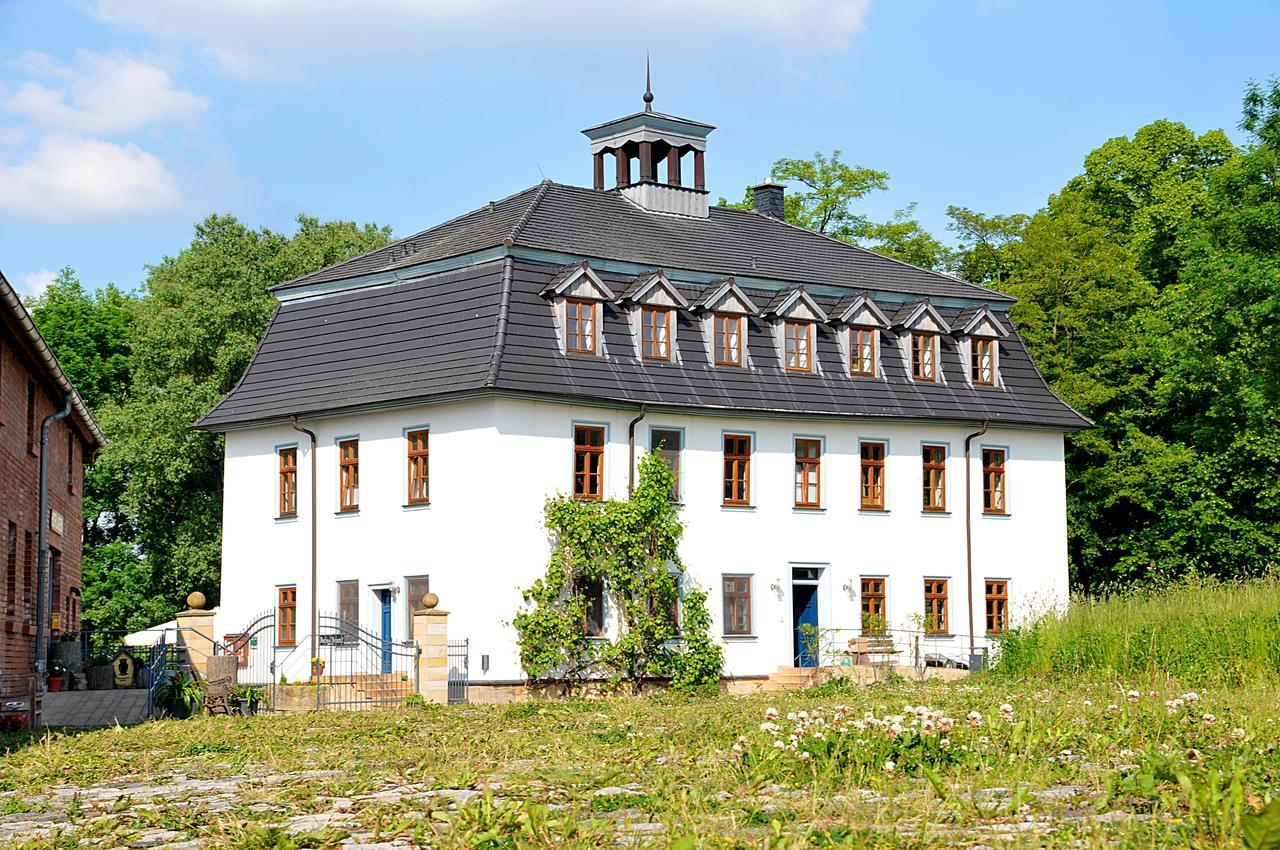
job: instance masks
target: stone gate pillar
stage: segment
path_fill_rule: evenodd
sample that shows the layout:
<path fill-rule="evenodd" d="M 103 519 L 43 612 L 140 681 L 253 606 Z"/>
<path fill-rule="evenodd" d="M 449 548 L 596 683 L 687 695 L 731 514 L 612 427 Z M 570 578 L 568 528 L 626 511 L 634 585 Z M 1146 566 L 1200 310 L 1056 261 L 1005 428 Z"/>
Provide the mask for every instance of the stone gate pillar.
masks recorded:
<path fill-rule="evenodd" d="M 176 644 L 185 650 L 188 661 L 203 679 L 208 677 L 208 659 L 215 655 L 214 612 L 205 609 L 205 596 L 199 592 L 194 592 L 187 597 L 189 609 L 178 613 L 175 618 L 178 629 Z"/>
<path fill-rule="evenodd" d="M 427 593 L 423 599 L 423 608 L 415 613 L 413 619 L 413 639 L 419 649 L 417 677 L 418 693 L 429 703 L 448 704 L 448 612 L 437 609 L 438 597 L 433 593 Z"/>

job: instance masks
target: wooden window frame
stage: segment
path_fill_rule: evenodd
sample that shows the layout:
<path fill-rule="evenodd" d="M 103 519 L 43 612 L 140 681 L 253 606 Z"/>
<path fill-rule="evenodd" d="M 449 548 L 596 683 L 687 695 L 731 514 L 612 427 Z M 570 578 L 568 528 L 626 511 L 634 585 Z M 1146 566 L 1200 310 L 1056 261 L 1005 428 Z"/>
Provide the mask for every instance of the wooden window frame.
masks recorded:
<path fill-rule="evenodd" d="M 643 360 L 669 362 L 673 359 L 674 351 L 672 332 L 672 312 L 671 308 L 652 306 L 642 306 L 640 311 L 641 331 L 641 355 Z M 663 337 L 659 339 L 658 330 L 663 330 Z M 665 350 L 659 352 L 660 347 Z"/>
<path fill-rule="evenodd" d="M 979 386 L 994 386 L 996 382 L 996 345 L 994 339 L 975 337 L 970 339 L 970 360 L 971 384 Z M 984 348 L 987 363 L 985 379 L 982 375 L 983 370 L 982 365 Z"/>
<path fill-rule="evenodd" d="M 600 425 L 574 424 L 574 436 L 572 478 L 574 499 L 580 501 L 604 501 L 604 450 L 607 439 L 606 426 Z M 598 446 L 592 444 L 589 436 L 597 433 L 601 438 Z M 591 460 L 596 459 L 593 472 Z M 594 479 L 595 485 L 593 489 L 591 484 Z"/>
<path fill-rule="evenodd" d="M 936 383 L 939 379 L 939 335 L 931 332 L 913 331 L 911 335 L 911 373 L 914 381 Z"/>
<path fill-rule="evenodd" d="M 784 342 L 784 364 L 787 372 L 809 373 L 814 371 L 813 323 L 808 320 L 784 320 L 783 330 Z M 796 365 L 792 363 L 794 357 Z M 803 365 L 799 362 L 803 359 Z"/>
<path fill-rule="evenodd" d="M 354 513 L 359 511 L 359 437 L 338 440 L 339 466 L 339 511 L 343 513 Z M 348 456 L 347 450 L 349 446 L 352 450 Z"/>
<path fill-rule="evenodd" d="M 850 336 L 850 371 L 852 377 L 877 377 L 877 342 L 876 329 L 872 327 L 851 326 L 849 330 Z M 865 334 L 866 341 L 865 345 L 869 350 L 868 356 L 865 360 L 861 355 L 864 347 L 863 338 Z"/>
<path fill-rule="evenodd" d="M 985 619 L 986 635 L 991 636 L 1001 635 L 1007 631 L 1009 626 L 1008 617 L 1009 612 L 1008 601 L 1008 581 L 1004 579 L 986 579 L 984 583 L 985 589 Z"/>
<path fill-rule="evenodd" d="M 751 465 L 753 446 L 753 436 L 748 434 L 727 434 L 722 434 L 723 466 L 723 474 L 722 505 L 740 507 L 751 506 Z M 745 444 L 745 451 L 740 450 Z M 734 441 L 732 447 L 730 441 Z"/>
<path fill-rule="evenodd" d="M 877 576 L 861 576 L 860 584 L 861 634 L 871 636 L 882 636 L 888 633 L 887 607 L 887 577 Z M 872 617 L 879 617 L 879 626 L 869 622 Z"/>
<path fill-rule="evenodd" d="M 35 541 L 31 532 L 24 530 L 23 535 L 23 551 L 22 611 L 24 623 L 32 623 L 35 619 L 34 607 L 35 598 L 36 552 Z"/>
<path fill-rule="evenodd" d="M 295 646 L 297 639 L 297 585 L 277 586 L 277 646 Z"/>
<path fill-rule="evenodd" d="M 357 637 L 360 622 L 359 587 L 359 580 L 340 580 L 336 582 L 338 615 L 342 635 L 346 643 L 354 643 Z"/>
<path fill-rule="evenodd" d="M 713 361 L 715 366 L 744 367 L 744 347 L 745 323 L 741 315 L 725 313 L 712 313 L 713 337 Z M 728 331 L 730 321 L 736 324 L 736 334 L 731 335 Z M 732 338 L 733 344 L 729 345 Z"/>
<path fill-rule="evenodd" d="M 1000 448 L 982 448 L 983 511 L 985 515 L 1002 516 L 1008 514 L 1007 493 L 1007 451 Z"/>
<path fill-rule="evenodd" d="M 655 427 L 650 429 L 650 452 L 666 452 L 674 455 L 674 463 L 663 454 L 663 457 L 667 462 L 672 471 L 674 479 L 671 495 L 671 500 L 677 503 L 681 501 L 682 493 L 681 466 L 684 438 L 684 430 L 676 428 Z M 654 445 L 656 435 L 675 435 L 678 441 L 674 450 L 664 445 L 658 447 Z"/>
<path fill-rule="evenodd" d="M 598 318 L 596 314 L 597 302 L 585 299 L 567 298 L 565 302 L 565 329 L 566 353 L 571 354 L 595 356 L 598 351 Z M 584 323 L 586 328 L 584 333 Z"/>
<path fill-rule="evenodd" d="M 235 633 L 233 634 L 224 634 L 223 643 L 227 655 L 235 656 L 237 660 L 237 668 L 248 668 L 249 660 L 250 638 L 243 634 Z"/>
<path fill-rule="evenodd" d="M 946 476 L 947 446 L 927 444 L 921 446 L 922 472 L 922 511 L 933 513 L 945 513 L 947 509 L 947 487 Z M 935 453 L 940 453 L 941 460 L 932 459 Z M 936 492 L 939 496 L 934 504 L 932 495 Z"/>
<path fill-rule="evenodd" d="M 949 579 L 925 578 L 924 583 L 924 619 L 923 624 L 926 635 L 933 636 L 950 635 L 949 612 Z"/>
<path fill-rule="evenodd" d="M 860 510 L 883 511 L 887 510 L 887 477 L 886 473 L 887 443 L 880 441 L 864 441 L 859 446 L 860 462 Z"/>
<path fill-rule="evenodd" d="M 792 440 L 795 465 L 795 508 L 810 510 L 822 508 L 821 475 L 821 467 L 823 451 L 823 442 L 822 438 L 797 437 Z M 810 489 L 815 493 L 813 500 L 808 499 Z M 816 448 L 816 454 L 810 455 L 807 451 L 812 448 Z M 802 455 L 802 448 L 807 452 Z"/>
<path fill-rule="evenodd" d="M 419 428 L 407 431 L 405 435 L 406 445 L 407 481 L 406 505 L 426 505 L 430 503 L 429 471 L 429 428 Z"/>
<path fill-rule="evenodd" d="M 413 631 L 414 615 L 419 611 L 426 610 L 421 600 L 430 590 L 430 583 L 428 575 L 405 576 L 406 612 L 407 616 L 406 633 L 412 637 Z M 421 593 L 414 593 L 415 587 L 417 583 L 422 583 L 423 588 Z"/>
<path fill-rule="evenodd" d="M 752 594 L 753 576 L 745 574 L 723 574 L 721 583 L 722 599 L 722 632 L 724 637 L 749 637 L 753 635 L 753 605 Z M 745 629 L 735 629 L 737 618 L 730 613 L 736 614 L 740 601 L 745 606 Z M 733 582 L 733 588 L 726 587 L 726 582 Z M 741 588 L 740 582 L 745 582 L 745 590 Z"/>
<path fill-rule="evenodd" d="M 277 517 L 281 519 L 297 517 L 297 460 L 298 450 L 297 446 L 285 446 L 277 449 L 278 461 L 278 512 Z"/>

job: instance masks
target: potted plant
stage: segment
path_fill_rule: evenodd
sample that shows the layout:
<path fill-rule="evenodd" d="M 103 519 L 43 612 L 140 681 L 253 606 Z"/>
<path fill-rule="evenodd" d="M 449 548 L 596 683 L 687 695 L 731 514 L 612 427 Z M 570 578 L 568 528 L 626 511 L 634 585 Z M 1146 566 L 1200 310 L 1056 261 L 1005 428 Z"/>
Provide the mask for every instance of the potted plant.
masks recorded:
<path fill-rule="evenodd" d="M 323 658 L 313 657 L 311 660 L 311 674 L 313 678 L 317 679 L 323 676 L 326 662 Z"/>
<path fill-rule="evenodd" d="M 47 680 L 48 692 L 57 692 L 61 691 L 66 672 L 66 668 L 61 663 L 55 662 L 50 665 Z"/>
<path fill-rule="evenodd" d="M 101 652 L 96 652 L 89 658 L 89 664 L 84 671 L 90 690 L 101 690 L 114 689 L 115 685 L 114 679 L 115 675 L 111 657 Z"/>
<path fill-rule="evenodd" d="M 198 681 L 181 671 L 168 672 L 156 687 L 155 698 L 157 707 L 174 718 L 183 719 L 199 714 L 204 702 L 204 693 Z"/>
<path fill-rule="evenodd" d="M 254 685 L 237 685 L 236 690 L 236 698 L 242 715 L 249 716 L 255 715 L 266 701 L 266 694 L 262 687 Z"/>

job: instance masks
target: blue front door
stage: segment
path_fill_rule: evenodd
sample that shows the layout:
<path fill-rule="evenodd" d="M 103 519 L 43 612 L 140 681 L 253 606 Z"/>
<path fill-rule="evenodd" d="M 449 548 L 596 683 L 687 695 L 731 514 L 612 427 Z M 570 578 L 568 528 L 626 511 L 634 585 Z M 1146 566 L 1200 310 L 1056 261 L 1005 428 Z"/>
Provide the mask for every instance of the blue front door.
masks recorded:
<path fill-rule="evenodd" d="M 379 592 L 381 604 L 381 635 L 382 673 L 387 674 L 392 672 L 391 603 L 391 593 L 388 589 Z"/>
<path fill-rule="evenodd" d="M 818 638 L 818 586 L 814 584 L 792 584 L 794 627 L 794 655 L 796 666 L 803 667 L 816 667 L 818 663 L 816 650 Z"/>

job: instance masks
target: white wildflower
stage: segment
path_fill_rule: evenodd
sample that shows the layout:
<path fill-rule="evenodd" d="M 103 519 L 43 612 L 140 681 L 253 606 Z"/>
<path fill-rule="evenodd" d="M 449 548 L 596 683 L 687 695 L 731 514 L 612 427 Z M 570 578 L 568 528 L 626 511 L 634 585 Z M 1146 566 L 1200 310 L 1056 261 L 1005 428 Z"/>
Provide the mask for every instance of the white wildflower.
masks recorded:
<path fill-rule="evenodd" d="M 896 764 L 891 760 L 885 762 L 884 769 L 886 773 L 893 773 L 896 768 Z"/>

